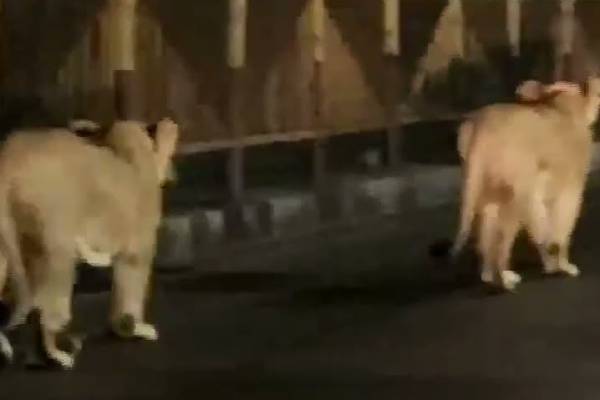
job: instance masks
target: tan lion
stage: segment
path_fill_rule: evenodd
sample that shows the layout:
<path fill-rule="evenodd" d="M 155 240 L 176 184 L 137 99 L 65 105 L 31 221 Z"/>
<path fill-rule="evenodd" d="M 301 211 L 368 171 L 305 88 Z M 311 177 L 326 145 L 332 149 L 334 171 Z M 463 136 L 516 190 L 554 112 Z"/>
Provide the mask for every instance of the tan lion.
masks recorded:
<path fill-rule="evenodd" d="M 513 290 L 522 278 L 510 269 L 510 257 L 515 238 L 520 229 L 524 227 L 540 252 L 546 273 L 561 271 L 576 276 L 580 270 L 569 261 L 568 253 L 571 235 L 580 210 L 583 191 L 590 163 L 593 132 L 590 128 L 597 118 L 600 101 L 600 80 L 593 78 L 588 81 L 587 94 L 582 94 L 571 85 L 562 83 L 544 88 L 540 102 L 531 104 L 494 104 L 472 112 L 459 129 L 458 151 L 463 160 L 464 172 L 459 228 L 452 250 L 452 256 L 456 257 L 469 236 L 474 219 L 479 218 L 478 249 L 482 262 L 481 277 L 484 282 L 492 282 L 497 273 L 504 288 Z"/>
<path fill-rule="evenodd" d="M 21 323 L 31 308 L 39 310 L 43 343 L 48 356 L 65 368 L 72 368 L 75 356 L 57 347 L 57 338 L 67 326 L 71 318 L 71 299 L 76 260 L 90 258 L 89 252 L 109 257 L 114 265 L 113 302 L 110 319 L 113 330 L 120 336 L 156 340 L 157 330 L 144 320 L 145 303 L 156 243 L 156 235 L 162 212 L 161 187 L 178 139 L 178 126 L 166 118 L 159 122 L 154 143 L 142 123 L 131 121 L 117 121 L 105 136 L 107 147 L 97 146 L 65 129 L 53 129 L 42 132 L 24 131 L 13 133 L 0 150 L 0 253 L 7 258 L 0 267 L 8 265 L 8 276 L 14 288 L 15 311 L 10 326 Z"/>

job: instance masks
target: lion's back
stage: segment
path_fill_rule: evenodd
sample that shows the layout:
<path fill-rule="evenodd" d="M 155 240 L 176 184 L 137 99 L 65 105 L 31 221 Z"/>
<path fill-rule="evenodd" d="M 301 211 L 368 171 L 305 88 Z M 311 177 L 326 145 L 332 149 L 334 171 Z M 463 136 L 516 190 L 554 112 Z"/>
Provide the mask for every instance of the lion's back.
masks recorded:
<path fill-rule="evenodd" d="M 67 225 L 69 220 L 75 221 L 91 213 L 111 213 L 117 218 L 127 218 L 126 209 L 135 210 L 136 184 L 131 168 L 124 162 L 116 157 L 110 150 L 89 144 L 69 131 L 61 130 L 54 130 L 44 133 L 27 131 L 17 132 L 6 141 L 0 152 L 0 180 L 10 191 L 11 197 L 21 204 L 35 204 L 36 208 L 32 214 L 41 213 L 45 215 L 37 215 L 37 219 L 59 218 Z M 31 210 L 24 211 L 31 215 Z"/>

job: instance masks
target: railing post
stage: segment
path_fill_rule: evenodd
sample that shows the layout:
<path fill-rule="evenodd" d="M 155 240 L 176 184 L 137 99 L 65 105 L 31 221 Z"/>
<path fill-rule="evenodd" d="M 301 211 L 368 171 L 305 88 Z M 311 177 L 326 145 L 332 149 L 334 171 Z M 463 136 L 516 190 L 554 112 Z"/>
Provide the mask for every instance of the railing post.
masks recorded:
<path fill-rule="evenodd" d="M 116 112 L 119 119 L 134 119 L 141 118 L 140 98 L 137 89 L 135 58 L 136 42 L 136 0 L 110 0 L 109 5 L 110 25 L 110 49 L 112 65 L 112 73 L 114 85 L 114 96 Z"/>
<path fill-rule="evenodd" d="M 246 59 L 246 33 L 247 11 L 247 0 L 229 0 L 228 50 L 227 55 L 227 60 L 230 74 L 228 112 L 228 118 L 230 133 L 234 139 L 238 139 L 244 135 L 243 100 L 243 82 Z M 233 202 L 240 202 L 243 196 L 244 188 L 244 146 L 234 146 L 229 153 L 227 170 L 229 194 Z"/>
<path fill-rule="evenodd" d="M 558 35 L 555 52 L 555 59 L 554 80 L 566 80 L 573 79 L 572 63 L 573 51 L 573 45 L 575 29 L 575 4 L 576 0 L 559 0 L 560 12 L 558 20 Z"/>
<path fill-rule="evenodd" d="M 312 85 L 313 123 L 313 128 L 318 131 L 323 128 L 324 116 L 323 64 L 325 57 L 325 22 L 326 12 L 324 0 L 311 0 L 310 7 L 310 22 L 313 41 L 313 68 Z M 313 143 L 312 154 L 312 163 L 313 179 L 316 186 L 321 185 L 325 179 L 327 166 L 326 155 L 326 134 L 322 133 L 315 138 Z"/>
<path fill-rule="evenodd" d="M 401 137 L 402 129 L 400 117 L 398 113 L 398 104 L 400 85 L 399 67 L 398 59 L 400 55 L 401 48 L 400 43 L 400 0 L 383 0 L 383 50 L 387 81 L 387 88 L 385 110 L 386 108 L 386 156 L 388 165 L 393 168 L 399 166 L 401 159 Z"/>
<path fill-rule="evenodd" d="M 506 0 L 506 23 L 510 54 L 509 67 L 508 68 L 511 90 L 514 90 L 520 78 L 519 60 L 521 51 L 521 4 L 522 0 Z"/>
<path fill-rule="evenodd" d="M 506 0 L 506 13 L 507 31 L 510 49 L 510 55 L 515 58 L 520 57 L 521 43 L 521 0 Z"/>

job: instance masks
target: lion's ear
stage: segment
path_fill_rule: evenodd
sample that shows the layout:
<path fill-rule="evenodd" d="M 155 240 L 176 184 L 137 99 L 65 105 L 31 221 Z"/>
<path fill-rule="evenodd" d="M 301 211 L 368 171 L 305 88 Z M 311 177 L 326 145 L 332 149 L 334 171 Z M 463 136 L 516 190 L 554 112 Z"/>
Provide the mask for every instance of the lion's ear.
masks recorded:
<path fill-rule="evenodd" d="M 172 162 L 172 158 L 175 152 L 178 139 L 179 139 L 179 127 L 175 122 L 168 118 L 164 118 L 156 124 L 155 146 L 156 156 L 156 165 L 160 184 L 162 185 L 165 181 L 174 181 L 176 178 L 175 169 Z"/>
<path fill-rule="evenodd" d="M 177 171 L 172 160 L 170 160 L 167 165 L 165 174 L 164 179 L 164 180 L 161 184 L 169 182 L 172 183 L 176 183 L 178 179 L 178 176 Z"/>
<path fill-rule="evenodd" d="M 600 77 L 592 76 L 587 79 L 586 85 L 586 120 L 590 126 L 594 124 L 598 119 L 600 103 Z"/>
<path fill-rule="evenodd" d="M 589 95 L 593 95 L 597 96 L 600 95 L 600 77 L 594 76 L 590 76 L 586 82 L 586 93 Z"/>
<path fill-rule="evenodd" d="M 517 86 L 515 90 L 515 94 L 518 99 L 522 101 L 531 102 L 539 101 L 541 99 L 543 92 L 543 84 L 536 80 L 526 80 Z"/>
<path fill-rule="evenodd" d="M 68 129 L 76 134 L 81 137 L 92 138 L 97 138 L 101 135 L 103 128 L 101 125 L 94 121 L 85 119 L 75 119 L 68 122 Z"/>
<path fill-rule="evenodd" d="M 154 156 L 152 141 L 148 136 L 144 125 L 136 121 L 118 120 L 113 125 L 106 137 L 106 144 L 120 157 L 132 165 L 145 177 L 147 172 L 155 167 Z"/>
<path fill-rule="evenodd" d="M 560 93 L 566 93 L 572 95 L 576 95 L 580 96 L 584 94 L 583 93 L 579 84 L 571 82 L 563 81 L 558 81 L 554 83 L 545 86 L 544 90 L 547 94 Z"/>

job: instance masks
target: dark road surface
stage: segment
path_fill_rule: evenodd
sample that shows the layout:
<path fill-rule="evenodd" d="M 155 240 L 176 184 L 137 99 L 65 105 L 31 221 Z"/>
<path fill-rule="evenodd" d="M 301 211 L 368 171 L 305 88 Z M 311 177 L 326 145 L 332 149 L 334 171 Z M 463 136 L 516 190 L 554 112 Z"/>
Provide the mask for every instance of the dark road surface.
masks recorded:
<path fill-rule="evenodd" d="M 428 213 L 427 221 L 414 221 L 414 234 L 401 234 L 399 229 L 388 228 L 343 239 L 319 258 L 322 265 L 306 266 L 308 279 L 299 267 L 280 274 L 218 274 L 190 279 L 185 283 L 157 283 L 152 310 L 161 335 L 158 343 L 123 343 L 104 336 L 107 294 L 77 294 L 74 313 L 89 335 L 73 372 L 27 371 L 14 366 L 0 373 L 0 399 L 169 399 L 562 399 L 600 399 L 600 230 L 600 187 L 594 186 L 586 203 L 575 239 L 572 259 L 582 268 L 581 278 L 543 278 L 529 253 L 523 252 L 514 260 L 517 266 L 525 266 L 524 281 L 515 294 L 489 295 L 469 274 L 455 275 L 433 267 L 426 257 L 428 241 L 453 232 L 454 207 Z M 402 218 L 387 225 L 405 226 L 410 218 Z M 410 282 L 401 271 L 417 271 Z M 334 271 L 348 271 L 345 276 Z"/>

